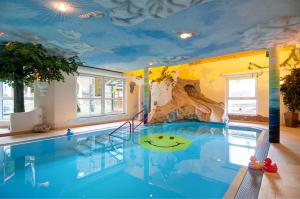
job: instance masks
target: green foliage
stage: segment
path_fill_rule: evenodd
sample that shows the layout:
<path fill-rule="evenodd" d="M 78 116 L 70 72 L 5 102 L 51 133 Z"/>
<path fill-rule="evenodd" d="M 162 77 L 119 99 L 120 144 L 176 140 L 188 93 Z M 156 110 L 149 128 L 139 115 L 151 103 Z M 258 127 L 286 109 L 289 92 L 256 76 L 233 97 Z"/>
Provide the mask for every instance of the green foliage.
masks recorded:
<path fill-rule="evenodd" d="M 28 86 L 31 86 L 35 80 L 50 82 L 55 80 L 58 81 L 64 81 L 63 73 L 69 74 L 73 75 L 77 73 L 78 66 L 84 66 L 77 56 L 74 56 L 66 58 L 49 51 L 39 44 L 12 42 L 0 43 L 0 81 L 7 83 L 11 86 L 16 87 L 17 85 L 24 84 Z"/>
<path fill-rule="evenodd" d="M 153 82 L 157 82 L 159 83 L 164 81 L 165 83 L 166 81 L 167 86 L 174 86 L 175 82 L 170 71 L 168 70 L 168 66 L 165 66 L 162 70 L 160 76 L 157 78 L 151 81 Z"/>
<path fill-rule="evenodd" d="M 291 74 L 285 76 L 282 80 L 284 82 L 281 86 L 280 91 L 282 92 L 283 96 L 283 101 L 284 103 L 288 108 L 291 112 L 295 112 L 295 110 L 300 110 L 300 68 L 294 68 L 293 70 L 292 68 Z"/>

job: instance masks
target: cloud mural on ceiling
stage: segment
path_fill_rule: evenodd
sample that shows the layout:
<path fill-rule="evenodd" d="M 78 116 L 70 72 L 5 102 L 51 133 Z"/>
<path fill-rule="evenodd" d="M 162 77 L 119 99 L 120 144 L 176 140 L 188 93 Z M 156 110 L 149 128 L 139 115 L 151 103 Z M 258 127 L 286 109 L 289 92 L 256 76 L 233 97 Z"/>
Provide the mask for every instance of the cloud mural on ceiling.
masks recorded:
<path fill-rule="evenodd" d="M 300 17 L 278 17 L 278 18 L 268 21 L 259 24 L 243 32 L 243 37 L 241 41 L 243 49 L 251 48 L 260 49 L 265 48 L 269 48 L 276 45 L 290 45 L 295 44 L 295 40 L 300 42 Z"/>
<path fill-rule="evenodd" d="M 107 9 L 110 17 L 111 21 L 115 24 L 123 26 L 129 26 L 137 24 L 147 19 L 165 18 L 169 16 L 173 15 L 182 10 L 190 7 L 195 4 L 205 3 L 208 0 L 102 0 L 104 1 L 99 1 L 100 5 Z"/>
<path fill-rule="evenodd" d="M 64 37 L 72 40 L 79 40 L 81 36 L 81 35 L 80 33 L 73 30 L 58 29 L 57 31 L 61 33 Z"/>
<path fill-rule="evenodd" d="M 73 0 L 66 0 L 72 7 L 72 11 L 62 14 L 52 10 L 51 3 L 58 0 L 0 0 L 0 32 L 5 32 L 4 36 L 0 36 L 0 40 L 15 40 L 25 42 L 41 43 L 47 47 L 53 49 L 58 53 L 69 55 L 78 54 L 88 66 L 103 68 L 121 71 L 128 71 L 148 67 L 148 63 L 152 61 L 155 65 L 170 65 L 194 61 L 195 59 L 246 50 L 268 48 L 276 44 L 281 45 L 294 44 L 300 42 L 300 0 L 294 0 L 171 0 L 95 0 L 91 1 Z M 177 33 L 181 31 L 190 31 L 196 33 L 191 39 L 183 40 L 179 39 Z"/>

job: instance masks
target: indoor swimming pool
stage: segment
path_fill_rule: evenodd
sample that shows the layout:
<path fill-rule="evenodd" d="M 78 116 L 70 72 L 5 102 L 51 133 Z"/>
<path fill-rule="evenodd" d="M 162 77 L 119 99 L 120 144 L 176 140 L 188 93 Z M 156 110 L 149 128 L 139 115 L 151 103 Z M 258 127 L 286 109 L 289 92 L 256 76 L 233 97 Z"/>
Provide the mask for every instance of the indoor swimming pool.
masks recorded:
<path fill-rule="evenodd" d="M 248 164 L 249 157 L 255 153 L 258 139 L 262 131 L 254 128 L 232 126 L 226 127 L 221 124 L 215 124 L 195 122 L 173 123 L 142 127 L 130 136 L 123 131 L 123 136 L 117 133 L 109 139 L 107 135 L 111 130 L 88 132 L 78 135 L 66 136 L 12 145 L 0 146 L 0 198 L 24 197 L 31 198 L 61 198 L 65 197 L 80 198 L 91 198 L 95 197 L 110 198 L 126 197 L 133 198 L 222 198 L 229 188 L 241 167 Z"/>

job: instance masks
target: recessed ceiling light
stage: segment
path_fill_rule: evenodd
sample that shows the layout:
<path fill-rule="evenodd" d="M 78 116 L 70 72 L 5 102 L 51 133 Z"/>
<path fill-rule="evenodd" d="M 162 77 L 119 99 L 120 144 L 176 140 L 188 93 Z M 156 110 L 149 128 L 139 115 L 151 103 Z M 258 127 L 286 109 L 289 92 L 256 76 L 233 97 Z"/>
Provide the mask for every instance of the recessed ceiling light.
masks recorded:
<path fill-rule="evenodd" d="M 51 5 L 52 9 L 53 9 L 58 12 L 63 14 L 65 13 L 72 12 L 74 10 L 74 6 L 71 4 L 67 2 L 63 1 L 55 1 L 51 2 Z"/>
<path fill-rule="evenodd" d="M 151 66 L 155 64 L 155 62 L 153 61 L 151 61 L 147 63 L 149 64 L 147 65 Z"/>
<path fill-rule="evenodd" d="M 184 31 L 180 31 L 178 32 L 177 33 L 178 37 L 183 40 L 189 39 L 195 35 L 195 33 L 193 32 Z"/>
<path fill-rule="evenodd" d="M 66 4 L 62 2 L 60 2 L 58 8 L 61 12 L 66 12 L 68 8 Z"/>

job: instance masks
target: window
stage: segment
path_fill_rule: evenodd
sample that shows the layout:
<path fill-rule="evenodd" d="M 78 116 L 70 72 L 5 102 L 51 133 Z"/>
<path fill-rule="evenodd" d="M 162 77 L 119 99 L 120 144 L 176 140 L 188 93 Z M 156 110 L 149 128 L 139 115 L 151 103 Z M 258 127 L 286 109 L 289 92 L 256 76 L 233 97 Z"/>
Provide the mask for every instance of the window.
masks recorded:
<path fill-rule="evenodd" d="M 95 77 L 79 76 L 77 79 L 77 111 L 78 115 L 92 115 L 101 114 L 101 105 L 102 97 L 101 99 L 102 94 L 101 89 L 101 85 L 102 79 L 100 78 Z"/>
<path fill-rule="evenodd" d="M 237 78 L 233 79 L 228 79 L 228 83 L 227 102 L 227 110 L 228 114 L 247 115 L 256 115 L 257 113 L 257 109 L 256 88 L 256 78 Z"/>
<path fill-rule="evenodd" d="M 120 79 L 109 78 L 105 78 L 105 113 L 123 112 L 123 101 L 124 85 L 124 81 Z"/>
<path fill-rule="evenodd" d="M 124 79 L 106 77 L 100 76 L 96 76 L 80 75 L 77 79 L 77 112 L 78 116 L 88 116 L 109 114 L 118 113 L 124 113 Z"/>
<path fill-rule="evenodd" d="M 14 109 L 13 90 L 14 89 L 6 84 L 0 82 L 0 119 L 9 119 L 10 114 L 13 113 Z M 25 111 L 30 111 L 34 109 L 34 96 L 33 89 L 29 87 L 25 86 L 24 91 L 24 95 Z"/>

